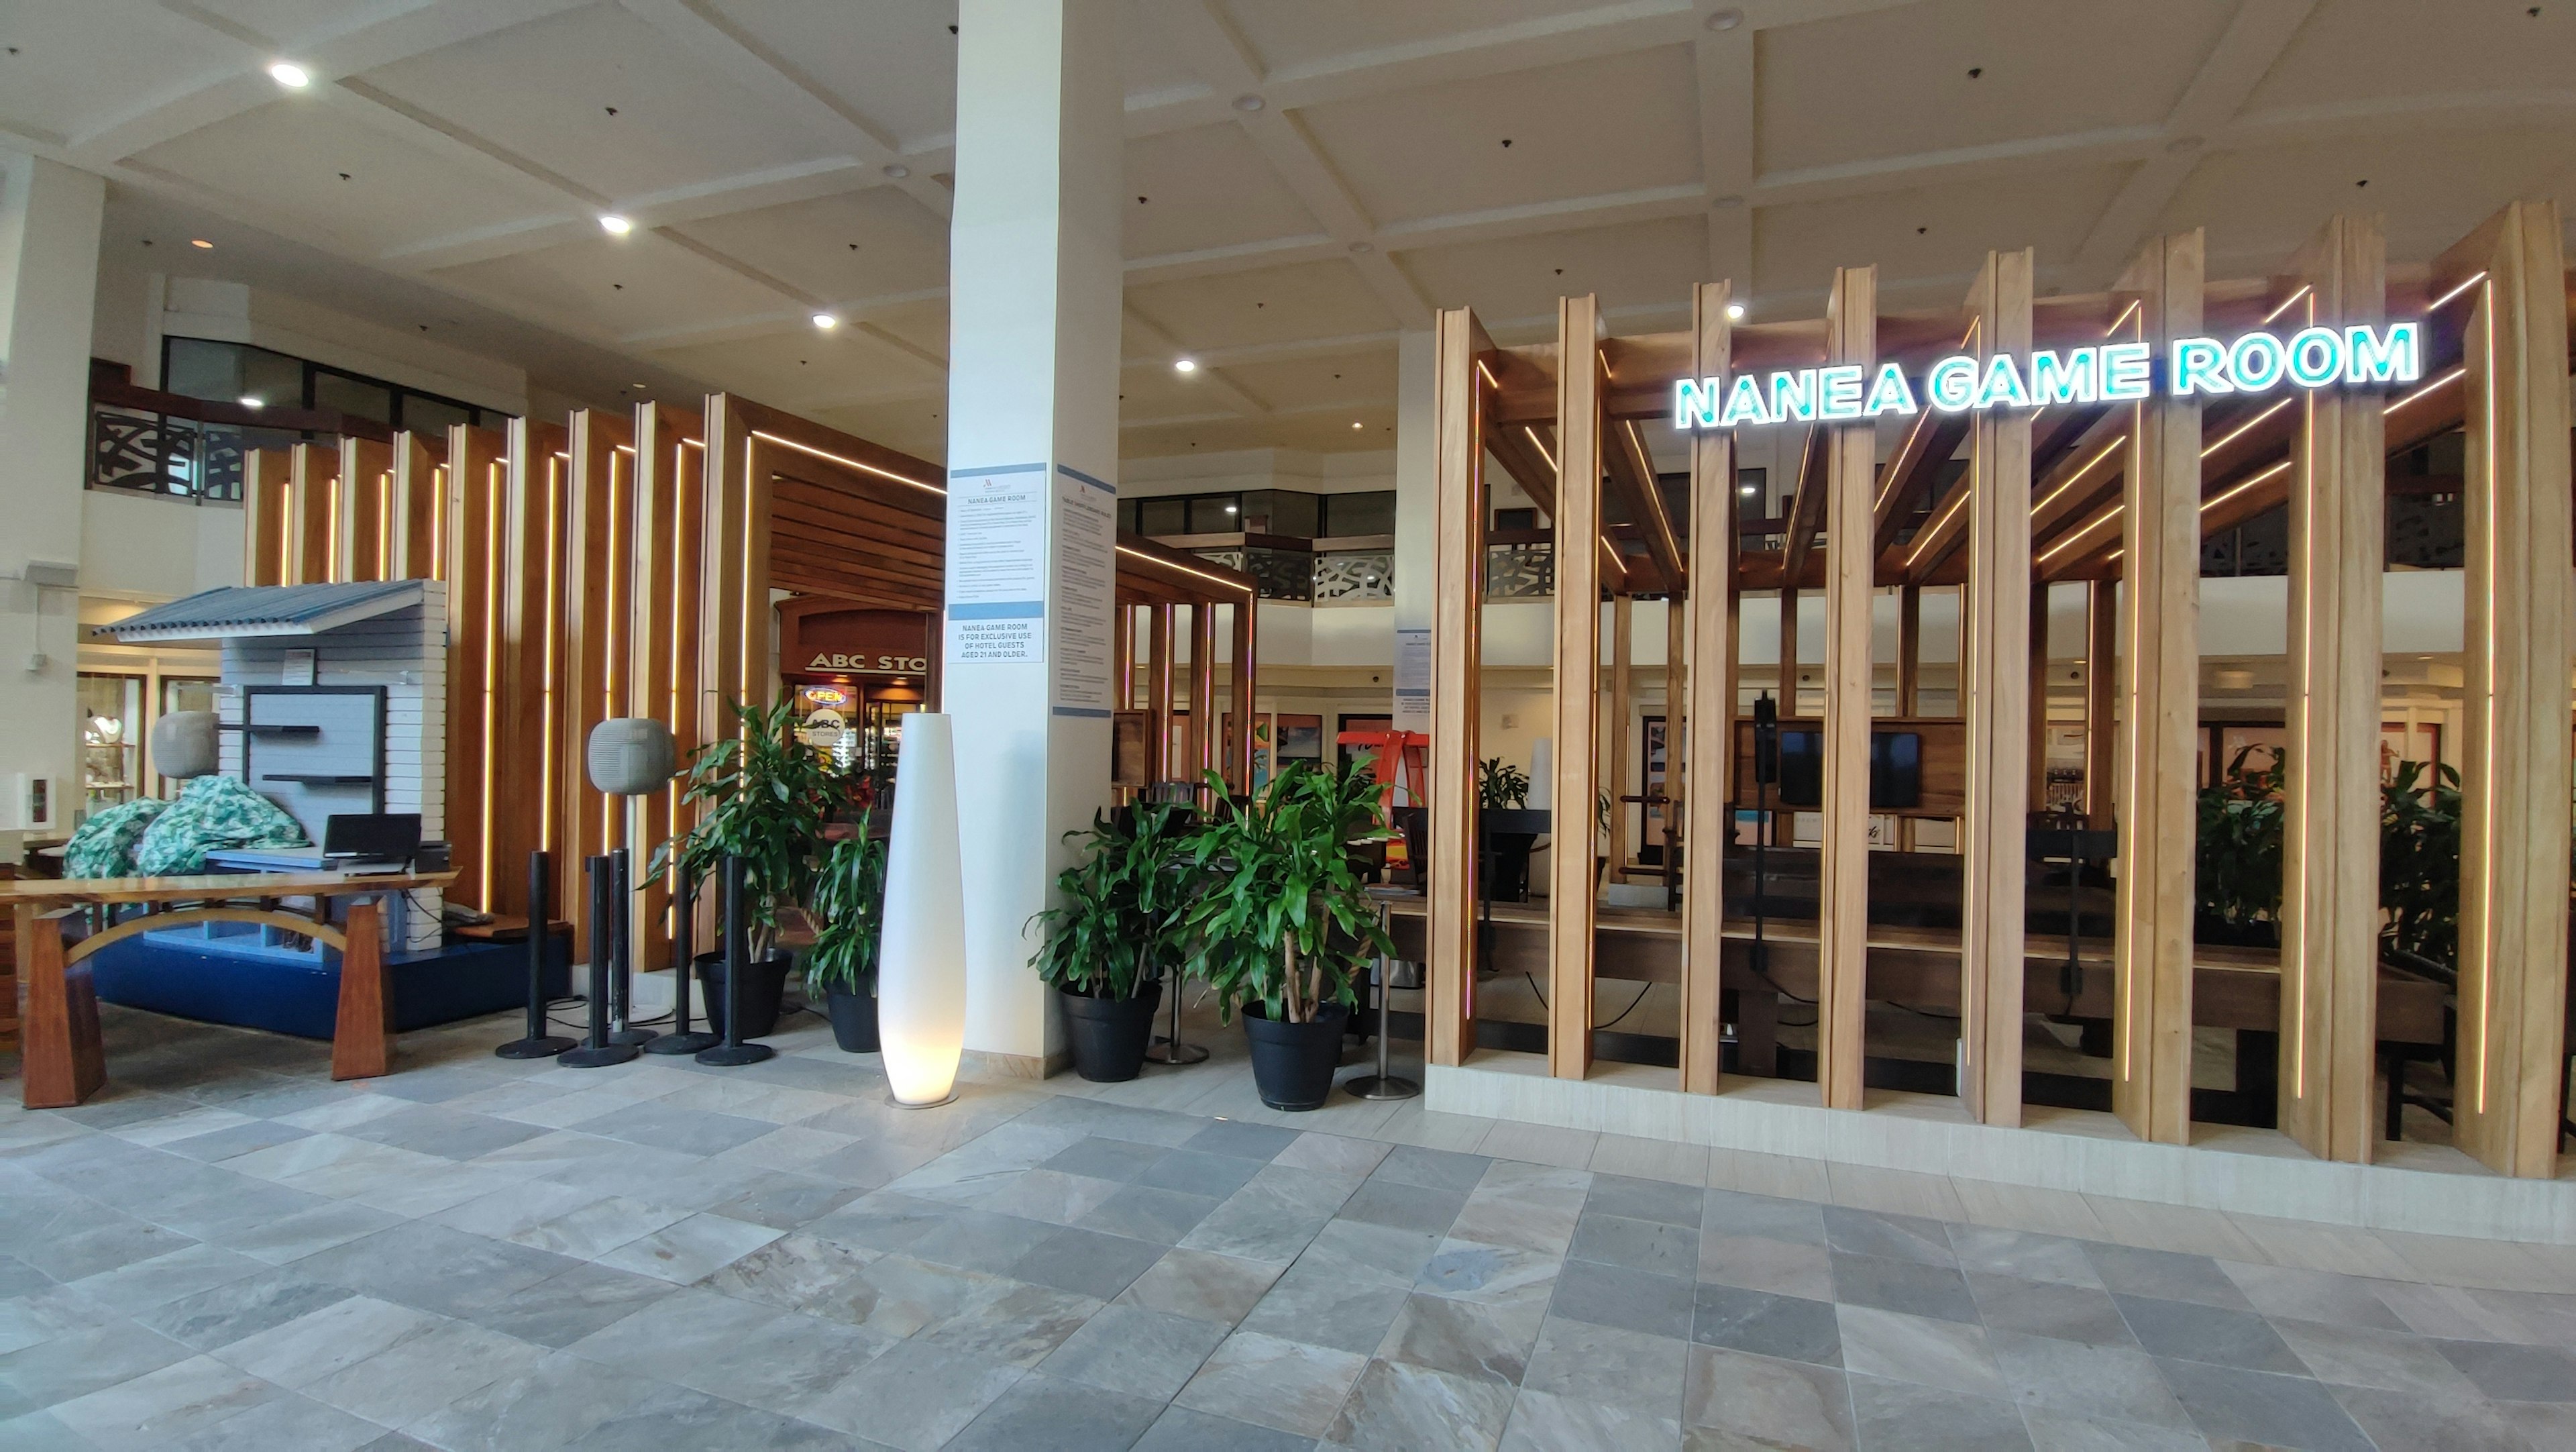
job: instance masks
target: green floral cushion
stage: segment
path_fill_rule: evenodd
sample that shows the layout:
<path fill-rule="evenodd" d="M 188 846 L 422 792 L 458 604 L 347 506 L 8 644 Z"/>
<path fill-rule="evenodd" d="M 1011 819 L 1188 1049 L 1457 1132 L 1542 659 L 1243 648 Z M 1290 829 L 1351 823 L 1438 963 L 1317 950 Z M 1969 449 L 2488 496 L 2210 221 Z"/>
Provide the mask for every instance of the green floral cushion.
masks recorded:
<path fill-rule="evenodd" d="M 307 845 L 307 838 L 299 822 L 235 777 L 212 775 L 190 780 L 172 806 L 154 819 L 135 851 L 135 868 L 145 875 L 184 875 L 203 872 L 209 850 L 280 848 Z"/>
<path fill-rule="evenodd" d="M 125 877 L 135 873 L 135 848 L 154 820 L 172 805 L 168 800 L 142 798 L 103 809 L 90 815 L 67 844 L 64 856 L 64 875 L 73 878 Z"/>

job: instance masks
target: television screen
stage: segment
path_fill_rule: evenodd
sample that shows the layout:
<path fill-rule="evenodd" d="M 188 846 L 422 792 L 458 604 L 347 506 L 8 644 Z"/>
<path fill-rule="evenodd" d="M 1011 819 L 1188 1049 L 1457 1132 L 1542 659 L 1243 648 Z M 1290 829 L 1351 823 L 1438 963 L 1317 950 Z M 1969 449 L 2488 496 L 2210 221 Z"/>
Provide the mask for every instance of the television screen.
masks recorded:
<path fill-rule="evenodd" d="M 1914 732 L 1881 731 L 1871 734 L 1870 807 L 1873 811 L 1905 810 L 1918 806 L 1921 798 L 1921 735 Z M 1816 730 L 1784 730 L 1780 732 L 1780 763 L 1777 801 L 1786 808 L 1814 808 L 1822 805 L 1823 734 Z"/>

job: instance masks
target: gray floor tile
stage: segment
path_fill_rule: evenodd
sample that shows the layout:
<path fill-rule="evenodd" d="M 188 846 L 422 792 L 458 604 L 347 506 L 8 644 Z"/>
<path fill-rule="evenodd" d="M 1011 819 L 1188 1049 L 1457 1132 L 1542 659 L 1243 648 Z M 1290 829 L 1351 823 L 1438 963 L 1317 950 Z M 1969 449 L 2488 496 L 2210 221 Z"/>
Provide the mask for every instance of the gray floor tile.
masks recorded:
<path fill-rule="evenodd" d="M 796 1230 L 842 1207 L 863 1192 L 852 1187 L 786 1171 L 772 1171 L 757 1177 L 743 1193 L 710 1207 L 716 1214 L 783 1230 Z"/>
<path fill-rule="evenodd" d="M 1521 1384 L 1526 1389 L 1641 1410 L 1657 1416 L 1678 1415 L 1691 1345 L 1685 1341 L 1550 1315 L 1544 1323 Z"/>
<path fill-rule="evenodd" d="M 934 1452 L 1024 1376 L 1021 1369 L 916 1341 L 897 1344 L 830 1389 L 802 1405 L 795 1414 L 802 1419 L 913 1452 Z"/>
<path fill-rule="evenodd" d="M 770 1134 L 777 1126 L 766 1121 L 645 1101 L 619 1108 L 574 1126 L 577 1130 L 652 1148 L 699 1156 L 715 1155 Z"/>
<path fill-rule="evenodd" d="M 1817 1245 L 1826 1244 L 1822 1204 L 1721 1189 L 1704 1191 L 1703 1229 L 1714 1232 Z"/>
<path fill-rule="evenodd" d="M 2009 1394 L 1982 1328 L 1952 1321 L 1907 1315 L 1868 1307 L 1843 1305 L 1836 1307 L 1845 1368 L 1856 1373 L 1923 1384 L 1969 1395 L 2005 1399 Z"/>
<path fill-rule="evenodd" d="M 1660 1221 L 1630 1218 L 1588 1209 L 1579 1221 L 1567 1253 L 1569 1258 L 1599 1262 L 1676 1278 L 1695 1278 L 1699 1267 L 1700 1235 L 1696 1225 L 1687 1226 Z"/>
<path fill-rule="evenodd" d="M 1593 1263 L 1568 1260 L 1556 1277 L 1551 1305 L 1553 1315 L 1679 1340 L 1688 1338 L 1695 1313 L 1697 1288 L 1694 1282 Z"/>
<path fill-rule="evenodd" d="M 1978 1306 L 1961 1274 L 1951 1268 L 1914 1261 L 1836 1252 L 1832 1256 L 1833 1282 L 1837 1301 L 1969 1323 L 1980 1321 Z"/>
<path fill-rule="evenodd" d="M 1377 1347 L 1407 1299 L 1404 1287 L 1353 1279 L 1303 1260 L 1289 1268 L 1241 1322 L 1241 1329 L 1366 1355 Z"/>
<path fill-rule="evenodd" d="M 2366 1452 L 2372 1445 L 2323 1385 L 2308 1378 L 2160 1357 L 2159 1368 L 2201 1432 L 2217 1443 L 2229 1439 L 2322 1452 Z"/>
<path fill-rule="evenodd" d="M 1835 1251 L 1954 1267 L 1957 1260 L 1942 1222 L 1909 1216 L 1883 1214 L 1830 1204 L 1821 1210 L 1827 1241 Z"/>
<path fill-rule="evenodd" d="M 292 1272 L 309 1279 L 325 1280 L 384 1299 L 451 1316 L 463 1316 L 536 1283 L 566 1272 L 581 1262 L 560 1255 L 419 1222 L 406 1222 L 323 1251 L 295 1263 Z"/>
<path fill-rule="evenodd" d="M 1357 1189 L 1339 1209 L 1339 1217 L 1432 1235 L 1445 1235 L 1467 1201 L 1467 1191 L 1426 1187 L 1384 1177 L 1382 1170 Z"/>
<path fill-rule="evenodd" d="M 1125 1305 L 1103 1307 L 1039 1365 L 1042 1372 L 1161 1403 L 1176 1395 L 1227 1333 L 1225 1327 L 1212 1322 Z"/>
<path fill-rule="evenodd" d="M 2282 1318 L 2271 1323 L 2316 1378 L 2334 1384 L 2445 1397 L 2478 1394 L 2479 1389 L 2457 1364 L 2443 1354 L 2440 1344 L 2404 1331 L 2383 1330 L 2369 1325 L 2328 1324 Z"/>
<path fill-rule="evenodd" d="M 1960 1394 L 1930 1386 L 1857 1374 L 1850 1378 L 1857 1446 L 1863 1449 L 1906 1449 L 1910 1452 L 1996 1452 L 2032 1446 L 2018 1409 L 2011 1402 Z"/>
<path fill-rule="evenodd" d="M 1705 1192 L 1698 1186 L 1604 1174 L 1594 1174 L 1586 1203 L 1586 1214 L 1597 1213 L 1699 1229 L 1705 1219 Z"/>
<path fill-rule="evenodd" d="M 1139 1277 L 1117 1298 L 1120 1302 L 1232 1326 L 1250 1311 L 1282 1272 L 1283 1266 L 1179 1247 L 1166 1254 Z"/>
<path fill-rule="evenodd" d="M 1299 1263 L 1330 1267 L 1336 1273 L 1355 1280 L 1411 1287 L 1441 1243 L 1437 1236 L 1353 1220 L 1337 1219 L 1327 1224 L 1301 1254 Z"/>
<path fill-rule="evenodd" d="M 2023 1231 L 1951 1223 L 1948 1228 L 1950 1242 L 1960 1267 L 1966 1271 L 2099 1289 L 2102 1281 L 2083 1241 Z"/>
<path fill-rule="evenodd" d="M 2369 1388 L 2329 1387 L 2338 1404 L 2380 1449 L 2459 1449 L 2464 1452 L 2474 1449 L 2532 1449 L 2565 1443 L 2536 1443 L 2519 1430 L 2488 1400 L 2471 1393 L 2430 1394 Z"/>
<path fill-rule="evenodd" d="M 675 1289 L 670 1283 L 595 1264 L 579 1264 L 555 1276 L 529 1285 L 495 1302 L 471 1308 L 467 1318 L 490 1329 L 539 1345 L 560 1348 L 671 1295 Z"/>
<path fill-rule="evenodd" d="M 875 1251 L 900 1251 L 941 1225 L 950 1213 L 950 1207 L 885 1189 L 864 1195 L 804 1227 L 805 1234 L 855 1247 Z"/>
<path fill-rule="evenodd" d="M 1380 1357 L 1429 1367 L 1447 1373 L 1516 1386 L 1521 1382 L 1546 1316 L 1543 1301 L 1483 1304 L 1436 1295 L 1416 1294 L 1409 1296 L 1376 1351 Z"/>
<path fill-rule="evenodd" d="M 2242 1290 L 2211 1257 L 2100 1243 L 2088 1243 L 2086 1249 L 2106 1288 L 2117 1294 L 2195 1303 L 2236 1310 L 2254 1309 Z"/>
<path fill-rule="evenodd" d="M 1043 1162 L 1040 1168 L 1122 1183 L 1132 1183 L 1148 1168 L 1172 1151 L 1167 1146 L 1094 1136 L 1076 1142 Z"/>
<path fill-rule="evenodd" d="M 990 1360 L 1028 1368 L 1039 1364 L 1103 1306 L 1098 1300 L 1044 1286 L 997 1278 L 965 1306 L 916 1335 L 916 1339 Z"/>
<path fill-rule="evenodd" d="M 306 1273 L 301 1265 L 290 1269 L 268 1271 L 206 1290 L 139 1313 L 137 1320 L 156 1331 L 201 1350 L 216 1350 L 243 1338 L 279 1326 L 353 1294 L 353 1289 Z"/>
<path fill-rule="evenodd" d="M 1827 1366 L 1841 1366 L 1841 1342 L 1835 1307 L 1830 1303 L 1719 1286 L 1699 1286 L 1691 1339 L 1697 1343 Z"/>
<path fill-rule="evenodd" d="M 1464 1193 L 1475 1189 L 1487 1173 L 1492 1162 L 1487 1156 L 1459 1153 L 1408 1145 L 1398 1145 L 1389 1150 L 1372 1173 L 1372 1177 L 1416 1186 Z"/>
<path fill-rule="evenodd" d="M 1164 1244 L 1073 1227 L 1039 1226 L 1042 1232 L 1004 1271 L 1012 1277 L 1106 1301 L 1113 1300 L 1169 1252 Z"/>
<path fill-rule="evenodd" d="M 1316 1439 L 1175 1405 L 1166 1410 L 1134 1447 L 1134 1452 L 1311 1452 Z"/>
<path fill-rule="evenodd" d="M 1266 1162 L 1295 1142 L 1299 1132 L 1274 1126 L 1233 1120 L 1219 1120 L 1208 1124 L 1183 1143 L 1182 1148 L 1205 1153 L 1220 1154 Z"/>
<path fill-rule="evenodd" d="M 2249 1311 L 2237 1311 L 2199 1304 L 2114 1294 L 2114 1300 L 2135 1337 L 2148 1352 L 2160 1358 L 2178 1358 L 2240 1369 L 2303 1376 L 2309 1371 L 2267 1321 Z"/>
<path fill-rule="evenodd" d="M 371 1119 L 344 1131 L 352 1137 L 454 1160 L 467 1160 L 538 1137 L 547 1131 L 537 1126 L 441 1106 L 424 1104 Z"/>
<path fill-rule="evenodd" d="M 2136 1340 L 2108 1292 L 2068 1284 L 1972 1271 L 1965 1276 L 1984 1323 L 1991 1329 L 2106 1345 L 2136 1345 Z"/>
<path fill-rule="evenodd" d="M 1844 1371 L 1712 1347 L 1694 1346 L 1689 1353 L 1682 1417 L 1687 1445 L 1717 1448 L 1748 1443 L 1755 1446 L 1849 1449 L 1853 1444 L 1851 1396 Z M 1691 1429 L 1705 1429 L 1739 1440 L 1690 1439 Z"/>
<path fill-rule="evenodd" d="M 1239 1330 L 1222 1342 L 1175 1398 L 1175 1404 L 1316 1439 L 1324 1435 L 1368 1360 L 1361 1355 Z"/>
<path fill-rule="evenodd" d="M 983 1410 L 975 1420 L 943 1446 L 950 1452 L 1126 1452 L 1164 1411 L 1162 1402 L 1033 1372 L 1018 1382 Z"/>
<path fill-rule="evenodd" d="M 1201 1152 L 1184 1148 L 1170 1153 L 1144 1168 L 1136 1177 L 1135 1184 L 1221 1199 L 1234 1194 L 1258 1172 L 1261 1163 L 1240 1157 Z"/>
<path fill-rule="evenodd" d="M 1495 1448 L 1514 1400 L 1512 1388 L 1485 1380 L 1460 1377 L 1414 1364 L 1376 1360 L 1363 1371 L 1327 1433 L 1327 1445 L 1383 1452 L 1410 1452 L 1432 1446 L 1463 1449 Z"/>
<path fill-rule="evenodd" d="M 2193 1428 L 2178 1429 L 2104 1419 L 2086 1418 L 2045 1408 L 2026 1406 L 2022 1408 L 2023 1423 L 2036 1452 L 2209 1452 L 2212 1443 Z"/>
<path fill-rule="evenodd" d="M 383 1428 L 354 1415 L 301 1396 L 283 1392 L 169 1444 L 172 1452 L 352 1452 L 386 1435 Z"/>
<path fill-rule="evenodd" d="M 2191 1425 L 2187 1414 L 2164 1382 L 2153 1359 L 2141 1350 L 1990 1331 L 1988 1343 L 2014 1399 L 2026 1406 L 2041 1406 L 2083 1417 L 2182 1428 Z"/>
<path fill-rule="evenodd" d="M 2533 1402 L 2576 1402 L 2576 1357 L 2558 1349 L 2475 1341 L 2436 1341 L 2434 1346 L 2491 1399 Z"/>
<path fill-rule="evenodd" d="M 709 1290 L 786 1309 L 799 1309 L 866 1268 L 877 1256 L 803 1234 L 789 1233 L 714 1272 L 696 1283 Z M 668 1286 L 660 1282 L 603 1267 L 591 1267 L 606 1273 L 625 1275 L 631 1280 Z"/>
<path fill-rule="evenodd" d="M 1589 1452 L 1612 1447 L 1624 1452 L 1662 1452 L 1680 1447 L 1681 1429 L 1673 1418 L 1528 1390 L 1515 1398 L 1500 1445 L 1501 1452 Z"/>
<path fill-rule="evenodd" d="M 0 1415 L 40 1409 L 112 1386 L 190 1358 L 193 1348 L 128 1320 L 86 1327 L 0 1356 Z"/>
<path fill-rule="evenodd" d="M 134 1452 L 194 1435 L 281 1393 L 276 1386 L 202 1354 L 51 1407 L 52 1415 L 104 1452 Z"/>
<path fill-rule="evenodd" d="M 1124 1185 L 1077 1222 L 1082 1228 L 1170 1245 L 1183 1239 L 1223 1203 L 1214 1197 L 1135 1184 Z"/>
<path fill-rule="evenodd" d="M 970 1208 L 951 1209 L 935 1228 L 910 1244 L 906 1253 L 924 1261 L 999 1274 L 1004 1273 L 1056 1228 L 1041 1223 Z"/>

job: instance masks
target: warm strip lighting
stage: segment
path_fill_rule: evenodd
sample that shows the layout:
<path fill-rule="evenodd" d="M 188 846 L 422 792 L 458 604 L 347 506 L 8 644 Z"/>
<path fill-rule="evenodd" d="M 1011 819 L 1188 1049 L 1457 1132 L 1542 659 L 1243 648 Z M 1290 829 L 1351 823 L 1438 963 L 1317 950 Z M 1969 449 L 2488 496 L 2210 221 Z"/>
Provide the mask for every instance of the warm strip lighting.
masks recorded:
<path fill-rule="evenodd" d="M 2250 477 L 2220 494 L 2205 501 L 2200 505 L 2200 512 L 2205 515 L 2216 508 L 2290 468 L 2290 460 L 2283 460 L 2257 474 Z"/>
<path fill-rule="evenodd" d="M 2309 296 L 2312 291 L 2312 285 L 2304 284 L 2286 298 L 2262 319 L 2262 325 L 2267 327 L 2303 298 Z"/>
<path fill-rule="evenodd" d="M 2465 365 L 2454 369 L 2426 384 L 2413 393 L 2383 408 L 2383 417 L 2392 415 L 2400 410 L 2426 398 L 2464 377 L 2466 372 Z"/>
<path fill-rule="evenodd" d="M 1496 376 L 1485 363 L 1482 359 L 1478 359 L 1475 365 L 1477 372 L 1482 375 L 1487 385 L 1499 392 L 1501 386 Z"/>
<path fill-rule="evenodd" d="M 2452 289 L 2428 305 L 2427 312 L 2437 311 L 2487 279 L 2488 273 L 2482 270 L 2470 276 Z"/>
<path fill-rule="evenodd" d="M 482 909 L 490 911 L 494 901 L 494 831 L 496 819 L 495 775 L 491 764 L 495 761 L 501 604 L 497 596 L 501 580 L 501 524 L 506 508 L 506 473 L 497 463 L 488 470 L 488 502 L 485 517 L 486 556 L 481 584 L 485 632 L 482 660 L 483 680 L 483 713 L 481 766 L 481 819 L 480 840 Z"/>
<path fill-rule="evenodd" d="M 764 431 L 753 430 L 752 437 L 849 468 L 913 486 L 944 498 L 947 493 L 943 486 L 931 484 Z"/>
<path fill-rule="evenodd" d="M 1636 449 L 1639 458 L 1644 461 L 1644 469 L 1648 482 L 1648 493 L 1660 506 L 1661 500 L 1655 489 L 1652 456 L 1634 419 L 1624 421 L 1632 443 Z M 1659 506 L 1654 512 L 1654 521 L 1668 549 L 1676 560 L 1683 554 L 1680 542 L 1672 534 L 1669 518 Z"/>
<path fill-rule="evenodd" d="M 1942 514 L 1919 538 L 1906 561 L 1906 569 L 1912 570 L 1935 540 L 1939 538 L 1951 519 L 1966 505 L 1969 490 L 1963 488 L 1958 490 L 1950 505 Z"/>
<path fill-rule="evenodd" d="M 376 577 L 382 581 L 396 578 L 397 572 L 391 559 L 391 503 L 392 475 L 388 472 L 379 474 L 377 482 L 377 512 Z"/>
<path fill-rule="evenodd" d="M 335 485 L 328 490 L 328 506 L 326 512 L 325 567 L 325 579 L 329 580 L 341 573 L 344 567 L 353 567 L 353 562 L 340 559 L 340 490 Z M 350 553 L 355 554 L 353 540 Z"/>
<path fill-rule="evenodd" d="M 2034 506 L 2032 512 L 2035 518 L 2047 509 L 2046 508 L 2078 483 L 2105 459 L 2128 443 L 2127 436 L 2122 436 L 2113 440 L 2065 481 Z"/>
<path fill-rule="evenodd" d="M 2125 507 L 2124 503 L 2113 505 L 2101 515 L 2067 536 L 2052 548 L 2038 556 L 2037 563 L 2043 564 L 2086 538 L 2105 525 L 2119 518 Z"/>
<path fill-rule="evenodd" d="M 561 593 L 559 576 L 560 520 L 563 491 L 563 467 L 569 456 L 558 454 L 550 457 L 547 465 L 545 602 L 542 614 L 544 689 L 542 695 L 540 754 L 540 848 L 551 851 L 555 845 L 554 806 L 556 754 L 559 744 L 556 690 Z"/>
<path fill-rule="evenodd" d="M 2202 450 L 2201 457 L 2206 458 L 2240 438 L 2288 406 L 2292 400 L 2286 397 L 2275 402 L 2272 406 Z"/>
<path fill-rule="evenodd" d="M 2496 632 L 2490 609 L 2485 635 L 2484 754 L 2480 763 L 2486 880 L 2480 884 L 2478 1004 L 2471 1021 L 2474 1027 L 2476 1112 L 2487 1113 L 2488 1055 L 2488 1024 L 2495 962 L 2493 934 L 2494 906 L 2497 715 L 2495 699 L 2497 678 Z M 2481 390 L 2484 419 L 2482 461 L 2486 466 L 2484 484 L 2488 491 L 2486 555 L 2488 588 L 2493 592 L 2496 560 L 2500 549 L 2499 510 L 2495 505 L 2497 420 L 2496 411 L 2495 321 L 2491 286 L 2483 297 L 2485 378 L 2490 384 Z"/>
<path fill-rule="evenodd" d="M 1548 450 L 1535 430 L 1534 426 L 1524 425 L 1524 433 L 1546 462 L 1551 472 L 1558 472 L 1558 466 L 1555 458 Z"/>
<path fill-rule="evenodd" d="M 1208 581 L 1226 591 L 1229 596 L 1239 596 L 1244 593 L 1242 587 L 1234 582 L 1121 544 L 1117 549 L 1119 553 L 1160 567 Z"/>
<path fill-rule="evenodd" d="M 447 515 L 447 491 L 448 471 L 444 466 L 434 466 L 431 472 L 433 487 L 432 510 L 432 543 L 431 578 L 443 581 L 447 580 L 446 539 Z"/>
<path fill-rule="evenodd" d="M 2133 299 L 2126 309 L 2119 316 L 2106 332 L 2104 336 L 2108 338 L 2117 333 L 2127 322 L 2131 316 L 2139 312 L 2142 300 Z"/>

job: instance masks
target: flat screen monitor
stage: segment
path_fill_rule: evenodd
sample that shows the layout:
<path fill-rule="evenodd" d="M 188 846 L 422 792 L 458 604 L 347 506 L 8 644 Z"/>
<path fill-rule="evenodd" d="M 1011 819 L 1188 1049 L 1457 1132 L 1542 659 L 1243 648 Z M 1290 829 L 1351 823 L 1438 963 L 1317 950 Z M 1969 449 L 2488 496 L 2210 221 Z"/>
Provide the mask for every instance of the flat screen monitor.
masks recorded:
<path fill-rule="evenodd" d="M 418 813 L 382 813 L 374 814 L 334 814 L 326 819 L 322 845 L 325 862 L 339 859 L 376 862 L 409 862 L 418 851 L 422 838 L 422 818 Z"/>
<path fill-rule="evenodd" d="M 1871 737 L 1870 810 L 1877 811 L 1907 810 L 1919 805 L 1921 796 L 1921 734 L 1902 731 L 1875 731 Z M 1823 732 L 1815 730 L 1783 730 L 1780 734 L 1779 804 L 1792 808 L 1814 808 L 1822 805 Z"/>

